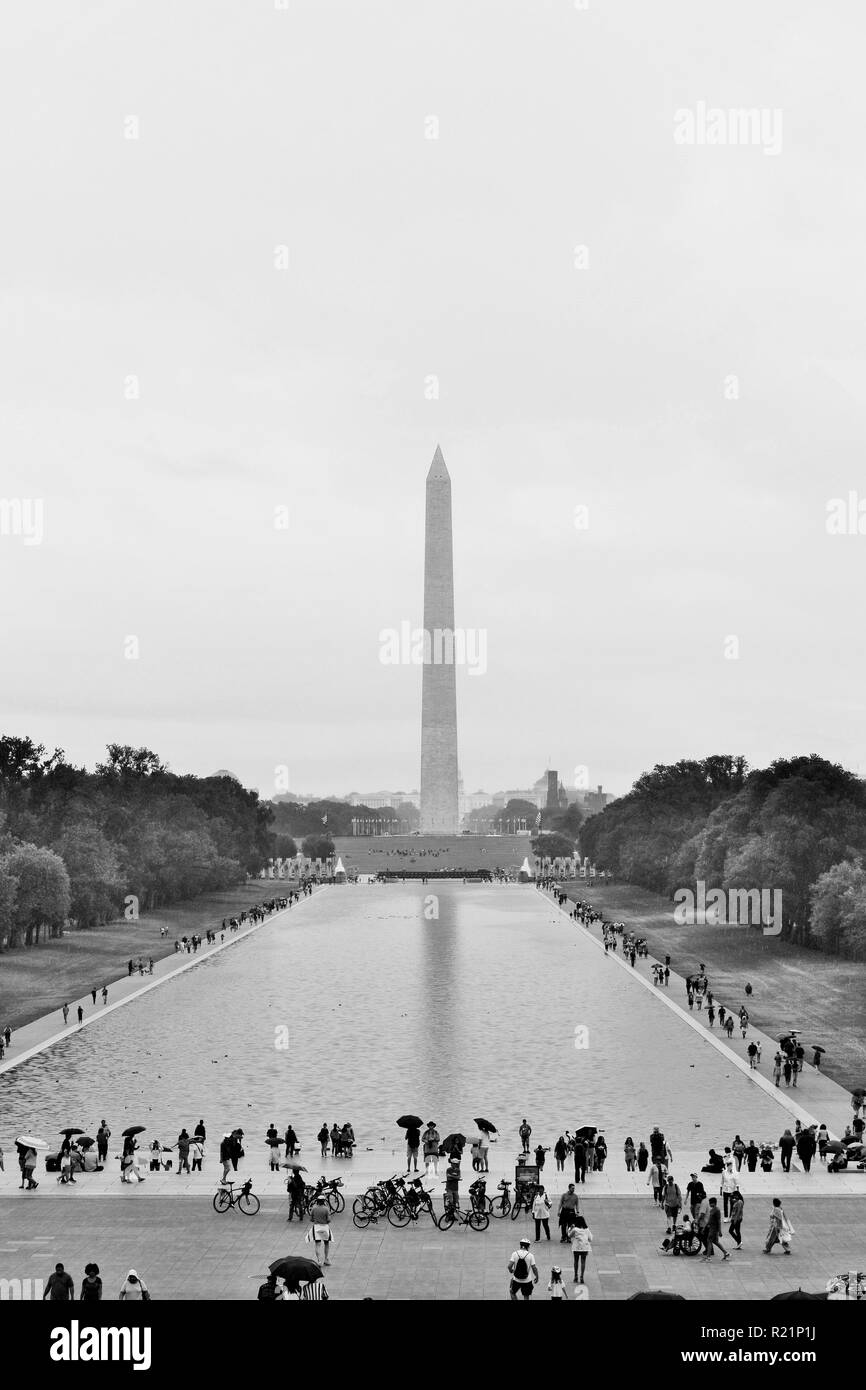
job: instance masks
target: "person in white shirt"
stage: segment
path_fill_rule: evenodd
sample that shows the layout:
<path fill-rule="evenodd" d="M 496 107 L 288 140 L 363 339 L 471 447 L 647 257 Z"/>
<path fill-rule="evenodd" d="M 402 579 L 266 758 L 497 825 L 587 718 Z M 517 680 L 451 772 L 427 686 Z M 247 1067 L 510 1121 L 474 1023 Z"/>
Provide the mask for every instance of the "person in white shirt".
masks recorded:
<path fill-rule="evenodd" d="M 120 1300 L 131 1301 L 149 1301 L 150 1297 L 149 1291 L 134 1269 L 131 1268 L 121 1288 L 119 1296 Z"/>
<path fill-rule="evenodd" d="M 508 1269 L 511 1275 L 510 1290 L 510 1299 L 515 1302 L 520 1294 L 525 1300 L 531 1298 L 534 1287 L 539 1277 L 537 1265 L 530 1249 L 530 1240 L 522 1237 L 517 1250 L 513 1252 L 508 1265 Z"/>
<path fill-rule="evenodd" d="M 532 1212 L 535 1222 L 535 1240 L 540 1241 L 541 1229 L 543 1225 L 548 1242 L 550 1238 L 549 1218 L 551 1207 L 551 1202 L 545 1191 L 544 1187 L 540 1186 L 532 1205 Z"/>
<path fill-rule="evenodd" d="M 570 1228 L 569 1237 L 572 1248 L 574 1264 L 574 1283 L 583 1284 L 587 1257 L 591 1250 L 593 1236 L 587 1225 L 584 1217 L 577 1216 L 574 1225 Z"/>

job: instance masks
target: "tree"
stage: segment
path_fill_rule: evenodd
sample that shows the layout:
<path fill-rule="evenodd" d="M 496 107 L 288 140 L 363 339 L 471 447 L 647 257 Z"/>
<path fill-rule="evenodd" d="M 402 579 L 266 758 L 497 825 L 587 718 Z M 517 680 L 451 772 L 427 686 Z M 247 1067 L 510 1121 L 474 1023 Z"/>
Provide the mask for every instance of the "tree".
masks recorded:
<path fill-rule="evenodd" d="M 335 847 L 333 842 L 328 836 L 312 834 L 305 837 L 302 843 L 302 852 L 305 857 L 314 860 L 320 859 L 324 860 L 335 854 Z"/>
<path fill-rule="evenodd" d="M 51 850 L 24 842 L 6 853 L 0 861 L 0 876 L 4 875 L 16 880 L 16 888 L 10 945 L 14 946 L 38 944 L 42 928 L 47 927 L 51 936 L 58 934 L 69 912 L 70 900 L 69 876 L 61 858 Z"/>
<path fill-rule="evenodd" d="M 509 822 L 525 821 L 527 830 L 533 830 L 538 813 L 538 808 L 534 802 L 519 798 L 511 798 L 502 810 L 497 810 L 494 819 L 494 827 L 500 832 L 506 829 Z"/>
<path fill-rule="evenodd" d="M 70 884 L 70 913 L 79 927 L 91 927 L 109 918 L 119 907 L 123 897 L 117 849 L 92 822 L 82 821 L 68 826 L 55 846 L 68 872 Z"/>
<path fill-rule="evenodd" d="M 831 952 L 844 952 L 862 960 L 866 954 L 866 872 L 860 858 L 840 862 L 818 877 L 811 890 L 811 936 L 822 948 Z"/>
<path fill-rule="evenodd" d="M 532 840 L 532 848 L 535 855 L 542 859 L 547 858 L 572 858 L 575 854 L 574 842 L 569 837 L 557 834 L 541 834 Z"/>
<path fill-rule="evenodd" d="M 111 744 L 107 746 L 108 759 L 105 763 L 96 765 L 96 773 L 104 777 L 123 776 L 146 777 L 164 773 L 168 770 L 160 761 L 158 755 L 144 747 L 136 749 L 129 745 Z"/>

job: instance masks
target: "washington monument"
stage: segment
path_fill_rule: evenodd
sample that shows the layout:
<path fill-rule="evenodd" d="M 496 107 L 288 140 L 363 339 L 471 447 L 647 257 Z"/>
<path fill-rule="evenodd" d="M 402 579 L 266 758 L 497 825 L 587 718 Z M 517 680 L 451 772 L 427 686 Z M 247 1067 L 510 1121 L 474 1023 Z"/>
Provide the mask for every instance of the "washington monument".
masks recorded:
<path fill-rule="evenodd" d="M 420 829 L 425 834 L 455 834 L 459 831 L 455 668 L 452 644 L 451 661 L 437 661 L 430 654 L 428 645 L 422 676 L 422 731 L 420 797 Z M 451 482 L 441 451 L 437 446 L 426 481 L 425 557 L 424 574 L 424 632 L 431 635 L 437 632 L 453 633 L 454 625 Z"/>

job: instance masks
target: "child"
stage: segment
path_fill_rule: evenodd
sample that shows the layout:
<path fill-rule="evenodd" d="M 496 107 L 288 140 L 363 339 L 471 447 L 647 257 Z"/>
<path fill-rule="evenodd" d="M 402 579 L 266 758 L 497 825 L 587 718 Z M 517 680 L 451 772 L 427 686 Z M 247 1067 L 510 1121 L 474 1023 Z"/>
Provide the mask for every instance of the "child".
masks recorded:
<path fill-rule="evenodd" d="M 561 1267 L 555 1266 L 551 1270 L 550 1281 L 548 1285 L 548 1289 L 551 1299 L 558 1300 L 567 1300 L 567 1293 L 562 1281 Z"/>

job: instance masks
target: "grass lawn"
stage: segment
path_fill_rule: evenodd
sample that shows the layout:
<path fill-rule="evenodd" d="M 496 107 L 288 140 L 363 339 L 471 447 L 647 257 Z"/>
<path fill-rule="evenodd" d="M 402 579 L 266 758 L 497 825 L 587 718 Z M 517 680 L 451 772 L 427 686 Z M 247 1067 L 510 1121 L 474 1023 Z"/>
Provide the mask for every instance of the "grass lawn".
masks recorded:
<path fill-rule="evenodd" d="M 203 935 L 206 928 L 219 926 L 224 918 L 286 890 L 286 882 L 256 880 L 250 883 L 210 894 L 142 916 L 136 923 L 122 919 L 92 930 L 73 932 L 28 950 L 21 949 L 0 954 L 0 1027 L 9 1023 L 13 1031 L 92 989 L 127 975 L 127 961 L 131 956 L 158 959 L 174 953 L 174 939 L 195 933 Z M 168 926 L 169 937 L 159 937 L 161 925 Z"/>
<path fill-rule="evenodd" d="M 662 959 L 669 953 L 673 970 L 680 974 L 692 974 L 703 961 L 717 1001 L 737 1009 L 744 1002 L 756 1027 L 775 1037 L 792 1027 L 800 1029 L 804 1045 L 819 1044 L 827 1049 L 821 1070 L 848 1089 L 866 1084 L 866 966 L 795 946 L 751 929 L 705 926 L 678 926 L 673 919 L 673 902 L 629 884 L 616 884 L 588 892 L 580 882 L 563 885 L 570 898 L 590 901 L 610 920 L 621 920 L 638 935 L 646 938 L 652 956 Z M 751 999 L 744 994 L 745 983 L 753 985 Z"/>

